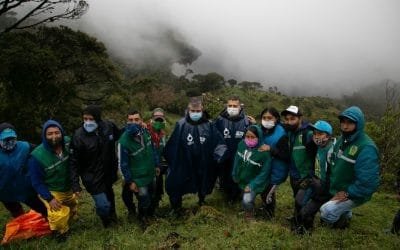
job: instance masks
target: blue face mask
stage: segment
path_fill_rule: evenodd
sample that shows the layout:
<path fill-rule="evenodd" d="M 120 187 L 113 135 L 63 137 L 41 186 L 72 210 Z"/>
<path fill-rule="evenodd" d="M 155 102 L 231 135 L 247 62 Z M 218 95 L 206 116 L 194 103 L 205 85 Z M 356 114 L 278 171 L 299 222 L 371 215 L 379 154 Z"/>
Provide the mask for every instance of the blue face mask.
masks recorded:
<path fill-rule="evenodd" d="M 98 126 L 98 124 L 94 121 L 85 121 L 83 125 L 83 128 L 89 133 L 90 133 L 96 130 Z"/>
<path fill-rule="evenodd" d="M 189 112 L 189 116 L 192 121 L 196 122 L 200 120 L 202 116 L 203 113 L 201 112 Z"/>
<path fill-rule="evenodd" d="M 0 148 L 5 151 L 11 151 L 15 148 L 17 143 L 17 139 L 16 138 L 12 138 L 10 139 L 0 140 Z"/>
<path fill-rule="evenodd" d="M 141 134 L 142 128 L 139 124 L 133 123 L 127 123 L 126 128 L 127 133 L 132 136 L 136 136 Z"/>

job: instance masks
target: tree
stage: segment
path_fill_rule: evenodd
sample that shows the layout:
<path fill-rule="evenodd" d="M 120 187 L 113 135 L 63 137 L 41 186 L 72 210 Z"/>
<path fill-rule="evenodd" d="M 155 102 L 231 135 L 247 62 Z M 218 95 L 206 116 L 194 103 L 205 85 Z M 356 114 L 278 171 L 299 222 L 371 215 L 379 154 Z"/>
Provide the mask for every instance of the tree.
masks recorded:
<path fill-rule="evenodd" d="M 400 135 L 400 130 L 398 129 L 400 125 L 400 102 L 398 98 L 398 92 L 395 84 L 386 83 L 386 106 L 384 114 L 380 117 L 378 121 L 367 123 L 367 130 L 379 148 L 380 154 L 381 173 L 385 186 L 392 185 L 394 182 L 396 173 L 400 167 L 400 143 L 399 139 Z"/>
<path fill-rule="evenodd" d="M 40 132 L 40 125 L 46 120 L 50 118 L 58 119 L 70 131 L 79 124 L 82 106 L 89 103 L 97 103 L 104 102 L 111 94 L 119 91 L 119 84 L 121 76 L 109 59 L 103 44 L 81 32 L 76 32 L 66 27 L 56 28 L 41 27 L 36 33 L 29 32 L 7 33 L 0 37 L 0 80 L 1 98 L 0 115 L 1 119 L 14 123 L 23 137 L 27 139 L 37 139 Z"/>
<path fill-rule="evenodd" d="M 201 92 L 206 92 L 215 90 L 223 88 L 225 83 L 224 77 L 218 74 L 218 73 L 213 72 L 205 75 L 199 74 L 194 75 L 192 78 L 192 84 L 196 84 Z"/>
<path fill-rule="evenodd" d="M 57 21 L 61 19 L 73 19 L 81 17 L 88 9 L 88 5 L 87 1 L 79 0 L 0 0 L 0 20 L 6 18 L 7 22 L 5 26 L 0 28 L 0 35 L 16 29 L 23 29 L 33 27 L 44 23 Z M 17 18 L 16 12 L 22 16 Z"/>
<path fill-rule="evenodd" d="M 261 90 L 262 88 L 262 87 L 261 83 L 257 82 L 244 81 L 238 84 L 238 87 L 239 85 L 242 89 L 247 90 Z"/>
<path fill-rule="evenodd" d="M 237 80 L 233 79 L 230 79 L 227 81 L 230 86 L 233 87 L 237 85 Z"/>

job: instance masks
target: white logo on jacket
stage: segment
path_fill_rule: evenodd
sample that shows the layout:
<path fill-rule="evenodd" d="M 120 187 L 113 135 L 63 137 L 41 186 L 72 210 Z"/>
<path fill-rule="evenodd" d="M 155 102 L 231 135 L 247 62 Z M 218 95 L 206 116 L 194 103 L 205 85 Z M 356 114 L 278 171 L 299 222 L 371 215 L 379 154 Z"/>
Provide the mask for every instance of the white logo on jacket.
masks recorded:
<path fill-rule="evenodd" d="M 194 144 L 193 140 L 193 136 L 189 133 L 187 137 L 187 145 L 189 145 L 189 146 Z"/>

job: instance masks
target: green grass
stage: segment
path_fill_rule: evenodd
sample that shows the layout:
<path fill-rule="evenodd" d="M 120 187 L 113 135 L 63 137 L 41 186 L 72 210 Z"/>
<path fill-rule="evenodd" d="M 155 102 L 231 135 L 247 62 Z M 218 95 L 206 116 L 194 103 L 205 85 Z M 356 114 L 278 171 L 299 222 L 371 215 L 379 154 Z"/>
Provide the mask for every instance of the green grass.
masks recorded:
<path fill-rule="evenodd" d="M 103 229 L 99 220 L 95 214 L 92 201 L 88 194 L 84 194 L 80 201 L 79 209 L 80 219 L 71 225 L 71 234 L 66 243 L 58 243 L 52 238 L 33 239 L 14 243 L 6 247 L 10 249 L 110 249 L 168 249 L 179 246 L 183 249 L 313 249 L 397 249 L 400 245 L 400 237 L 386 234 L 383 229 L 389 228 L 393 217 L 399 206 L 392 194 L 380 193 L 375 194 L 371 201 L 353 210 L 353 219 L 349 228 L 343 231 L 320 227 L 318 216 L 315 223 L 316 228 L 311 236 L 297 236 L 290 232 L 289 225 L 285 218 L 291 215 L 293 208 L 290 186 L 286 183 L 279 188 L 276 217 L 270 221 L 259 219 L 253 222 L 247 222 L 243 220 L 243 215 L 240 210 L 240 204 L 229 206 L 223 202 L 222 194 L 217 190 L 206 199 L 207 205 L 199 209 L 196 196 L 192 195 L 185 196 L 184 203 L 186 213 L 183 219 L 177 220 L 168 217 L 155 219 L 144 233 L 136 222 L 128 223 L 126 216 L 126 210 L 120 198 L 121 184 L 117 183 L 114 188 L 117 196 L 117 208 L 120 224 L 114 228 Z M 2 206 L 0 212 L 0 222 L 3 226 L 11 218 Z M 166 214 L 169 209 L 167 196 L 164 196 L 159 212 Z M 179 235 L 170 234 L 175 232 Z"/>

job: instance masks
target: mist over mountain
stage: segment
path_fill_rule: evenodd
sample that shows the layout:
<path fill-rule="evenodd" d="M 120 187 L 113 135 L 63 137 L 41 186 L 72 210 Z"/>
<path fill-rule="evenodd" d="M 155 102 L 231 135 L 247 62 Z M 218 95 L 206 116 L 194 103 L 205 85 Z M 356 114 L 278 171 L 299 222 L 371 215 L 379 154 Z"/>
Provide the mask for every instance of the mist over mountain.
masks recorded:
<path fill-rule="evenodd" d="M 235 0 L 205 1 L 179 1 L 167 0 L 159 1 L 98 0 L 90 2 L 90 8 L 87 14 L 74 25 L 104 42 L 111 53 L 138 64 L 161 61 L 174 61 L 176 51 L 162 36 L 170 31 L 179 35 L 180 39 L 201 51 L 201 56 L 189 67 L 198 73 L 218 72 L 226 78 L 260 82 L 265 86 L 277 86 L 281 91 L 291 95 L 309 95 L 338 96 L 351 93 L 360 87 L 379 82 L 385 79 L 400 80 L 400 28 L 398 30 L 400 2 L 395 0 L 380 1 L 376 0 L 318 0 L 296 1 L 287 0 L 275 1 L 239 1 Z"/>

